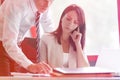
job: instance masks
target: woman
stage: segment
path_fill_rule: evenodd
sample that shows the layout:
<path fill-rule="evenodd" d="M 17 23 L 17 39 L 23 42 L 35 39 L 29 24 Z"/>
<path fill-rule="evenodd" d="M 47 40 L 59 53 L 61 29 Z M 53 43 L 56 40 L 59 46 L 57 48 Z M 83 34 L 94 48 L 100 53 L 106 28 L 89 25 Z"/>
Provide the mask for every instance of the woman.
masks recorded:
<path fill-rule="evenodd" d="M 39 56 L 40 61 L 44 61 L 50 65 L 50 66 L 54 68 L 57 67 L 64 67 L 73 68 L 84 67 L 88 66 L 88 64 L 83 54 L 83 52 L 85 41 L 85 18 L 83 10 L 78 6 L 74 4 L 73 4 L 69 6 L 64 10 L 60 19 L 59 25 L 56 31 L 53 32 L 49 34 L 44 34 L 46 35 L 42 36 L 40 44 L 41 54 Z"/>

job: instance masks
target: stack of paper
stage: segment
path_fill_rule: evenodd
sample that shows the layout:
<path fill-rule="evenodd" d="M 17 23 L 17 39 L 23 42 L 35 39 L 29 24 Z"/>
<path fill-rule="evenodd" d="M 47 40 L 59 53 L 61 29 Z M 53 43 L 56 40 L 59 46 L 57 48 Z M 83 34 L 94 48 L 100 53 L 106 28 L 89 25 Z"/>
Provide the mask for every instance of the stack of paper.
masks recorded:
<path fill-rule="evenodd" d="M 14 76 L 22 76 L 35 77 L 47 77 L 51 75 L 49 74 L 36 74 L 28 73 L 24 73 L 12 72 L 11 75 Z"/>

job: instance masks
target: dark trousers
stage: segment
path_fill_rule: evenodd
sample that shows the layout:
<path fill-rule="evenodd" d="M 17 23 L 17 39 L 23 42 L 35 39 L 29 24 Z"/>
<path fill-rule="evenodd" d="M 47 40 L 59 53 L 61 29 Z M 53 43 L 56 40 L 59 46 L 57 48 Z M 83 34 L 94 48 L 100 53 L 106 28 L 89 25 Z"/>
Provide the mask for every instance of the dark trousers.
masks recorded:
<path fill-rule="evenodd" d="M 13 60 L 9 58 L 3 46 L 1 40 L 0 43 L 0 76 L 10 76 L 11 69 L 14 69 L 12 64 L 10 64 L 15 62 L 11 61 Z"/>

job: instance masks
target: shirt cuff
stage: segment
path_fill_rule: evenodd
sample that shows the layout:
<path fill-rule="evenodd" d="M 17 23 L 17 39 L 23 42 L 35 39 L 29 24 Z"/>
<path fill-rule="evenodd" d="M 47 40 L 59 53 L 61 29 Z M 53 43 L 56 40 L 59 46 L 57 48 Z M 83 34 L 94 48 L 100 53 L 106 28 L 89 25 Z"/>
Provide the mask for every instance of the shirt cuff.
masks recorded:
<path fill-rule="evenodd" d="M 21 63 L 21 67 L 22 66 L 26 69 L 27 69 L 29 65 L 33 64 L 34 63 L 27 59 Z"/>

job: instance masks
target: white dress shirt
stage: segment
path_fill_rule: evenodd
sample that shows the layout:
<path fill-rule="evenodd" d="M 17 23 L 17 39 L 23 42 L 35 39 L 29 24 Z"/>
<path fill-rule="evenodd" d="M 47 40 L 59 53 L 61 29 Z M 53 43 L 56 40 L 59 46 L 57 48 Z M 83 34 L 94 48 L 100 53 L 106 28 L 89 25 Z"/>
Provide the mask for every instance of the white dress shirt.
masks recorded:
<path fill-rule="evenodd" d="M 18 45 L 24 38 L 25 33 L 30 29 L 30 27 L 34 25 L 35 19 L 35 13 L 37 10 L 33 1 L 34 0 L 5 0 L 5 1 L 0 7 L 0 41 L 2 41 L 3 45 L 9 56 L 13 59 L 19 64 L 25 68 L 26 68 L 31 64 L 33 63 L 24 55 L 24 54 L 18 46 Z M 52 22 L 48 14 L 49 11 L 45 11 L 42 15 L 41 13 L 41 21 L 40 19 L 41 27 L 42 25 L 44 31 L 48 32 L 48 30 L 52 30 L 52 26 L 53 28 Z"/>

